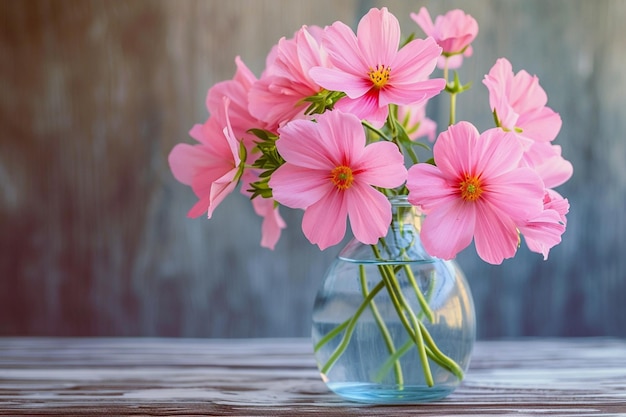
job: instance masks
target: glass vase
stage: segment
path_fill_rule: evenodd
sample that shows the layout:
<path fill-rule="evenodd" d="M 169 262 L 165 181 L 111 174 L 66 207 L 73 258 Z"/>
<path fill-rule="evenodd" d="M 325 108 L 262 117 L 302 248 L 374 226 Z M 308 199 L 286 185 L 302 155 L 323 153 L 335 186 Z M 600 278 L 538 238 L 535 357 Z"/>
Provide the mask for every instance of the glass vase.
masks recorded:
<path fill-rule="evenodd" d="M 375 245 L 368 245 L 352 240 L 340 253 L 327 272 L 314 304 L 312 334 L 316 360 L 323 380 L 332 391 L 349 400 L 368 403 L 418 403 L 432 401 L 446 397 L 458 387 L 468 367 L 475 338 L 475 314 L 471 292 L 462 272 L 454 261 L 444 261 L 429 255 L 422 246 L 420 236 L 421 217 L 404 197 L 391 198 L 393 218 L 387 235 Z"/>

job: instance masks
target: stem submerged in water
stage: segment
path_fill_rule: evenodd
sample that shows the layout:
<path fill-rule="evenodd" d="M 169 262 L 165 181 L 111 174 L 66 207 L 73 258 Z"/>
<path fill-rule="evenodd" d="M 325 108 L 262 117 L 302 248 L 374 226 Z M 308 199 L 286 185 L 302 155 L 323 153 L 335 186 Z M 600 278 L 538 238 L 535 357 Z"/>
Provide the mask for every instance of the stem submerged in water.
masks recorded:
<path fill-rule="evenodd" d="M 365 298 L 353 316 L 350 318 L 345 326 L 345 333 L 340 343 L 331 355 L 326 364 L 322 367 L 321 372 L 322 374 L 326 374 L 345 350 L 348 345 L 357 322 L 360 316 L 377 293 L 385 287 L 382 280 Z M 316 350 L 324 344 L 328 342 L 331 339 L 326 339 L 323 344 L 319 346 Z M 342 324 L 338 326 L 344 326 Z"/>
<path fill-rule="evenodd" d="M 396 350 L 393 340 L 385 323 L 373 299 L 370 303 L 370 308 L 384 340 L 387 348 L 391 357 L 395 356 Z M 365 269 L 364 265 L 359 265 L 359 273 L 361 286 L 364 298 L 366 298 L 369 294 L 367 287 L 367 282 Z M 396 381 L 396 384 L 400 387 L 402 387 L 404 383 L 402 369 L 399 361 L 395 360 L 393 364 Z"/>
<path fill-rule="evenodd" d="M 456 362 L 441 351 L 432 337 L 423 321 L 424 317 L 429 322 L 434 322 L 435 316 L 428 303 L 429 296 L 425 297 L 420 288 L 409 264 L 400 262 L 399 264 L 383 263 L 377 265 L 381 280 L 370 291 L 367 284 L 366 265 L 359 265 L 359 279 L 363 300 L 352 316 L 337 326 L 323 337 L 314 347 L 316 352 L 327 343 L 338 336 L 343 332 L 341 340 L 326 362 L 321 368 L 322 374 L 327 374 L 345 351 L 349 344 L 358 321 L 364 311 L 369 308 L 380 331 L 389 355 L 378 371 L 373 377 L 373 381 L 382 382 L 390 370 L 394 369 L 395 381 L 400 390 L 404 385 L 404 377 L 400 359 L 415 346 L 421 363 L 426 384 L 431 387 L 435 384 L 431 368 L 431 362 L 449 371 L 459 378 L 463 379 L 463 370 Z M 398 350 L 395 345 L 386 323 L 378 308 L 374 298 L 382 289 L 385 289 L 396 313 L 409 338 Z M 413 290 L 421 311 L 417 315 L 404 293 L 398 280 L 398 273 L 404 273 Z M 384 261 L 377 245 L 371 245 L 376 260 Z M 382 247 L 387 247 L 385 242 L 382 238 L 380 242 Z"/>

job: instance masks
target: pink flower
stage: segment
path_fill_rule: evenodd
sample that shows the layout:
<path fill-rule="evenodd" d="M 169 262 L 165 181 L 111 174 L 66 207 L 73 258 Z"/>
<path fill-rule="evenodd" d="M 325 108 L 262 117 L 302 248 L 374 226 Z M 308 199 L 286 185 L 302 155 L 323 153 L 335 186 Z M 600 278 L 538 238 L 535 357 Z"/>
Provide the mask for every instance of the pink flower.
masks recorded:
<path fill-rule="evenodd" d="M 417 23 L 427 36 L 432 37 L 443 50 L 443 55 L 438 64 L 439 68 L 444 68 L 447 59 L 448 68 L 457 68 L 461 66 L 462 62 L 462 56 L 468 57 L 472 55 L 473 51 L 471 43 L 476 37 L 479 29 L 476 20 L 471 16 L 458 9 L 452 10 L 441 16 L 437 16 L 434 24 L 427 9 L 423 6 L 418 13 L 411 13 L 411 18 Z"/>
<path fill-rule="evenodd" d="M 249 108 L 252 115 L 265 122 L 270 130 L 274 131 L 281 125 L 295 118 L 301 118 L 309 104 L 301 99 L 317 94 L 322 88 L 309 77 L 309 70 L 313 67 L 329 65 L 327 55 L 311 32 L 317 33 L 319 29 L 303 26 L 295 35 L 293 39 L 281 39 L 268 58 L 268 65 L 260 80 L 253 85 L 250 91 L 250 104 Z"/>
<path fill-rule="evenodd" d="M 518 226 L 539 215 L 543 209 L 544 186 L 539 176 L 530 168 L 520 166 L 524 152 L 518 141 L 514 140 L 513 134 L 504 132 L 500 129 L 491 129 L 481 134 L 469 122 L 461 122 L 449 127 L 447 131 L 440 134 L 433 148 L 434 159 L 437 166 L 422 163 L 412 166 L 409 170 L 407 184 L 410 202 L 420 207 L 426 214 L 422 229 L 422 238 L 425 249 L 432 255 L 445 259 L 452 259 L 474 239 L 478 255 L 487 262 L 497 264 L 514 255 L 518 245 Z"/>
<path fill-rule="evenodd" d="M 201 144 L 196 145 L 180 144 L 176 145 L 170 153 L 168 159 L 169 165 L 175 178 L 182 183 L 191 186 L 199 200 L 188 213 L 188 217 L 197 217 L 207 212 L 208 218 L 211 218 L 213 211 L 229 193 L 233 191 L 242 173 L 243 168 L 239 154 L 240 146 L 233 132 L 228 115 L 229 100 L 225 98 L 223 111 L 225 115 L 226 124 L 224 128 L 220 121 L 220 117 L 211 117 L 204 125 L 197 124 L 190 130 L 190 135 Z"/>
<path fill-rule="evenodd" d="M 437 127 L 436 122 L 426 117 L 426 108 L 427 102 L 425 101 L 417 104 L 398 106 L 397 115 L 397 119 L 405 128 L 410 139 L 412 140 L 416 140 L 421 137 L 426 136 L 430 142 L 434 142 Z"/>
<path fill-rule="evenodd" d="M 294 120 L 279 130 L 280 137 L 276 144 L 286 163 L 275 171 L 269 183 L 276 201 L 291 208 L 305 209 L 302 226 L 305 236 L 322 250 L 340 242 L 346 231 L 346 221 L 348 217 L 355 238 L 366 244 L 374 244 L 385 234 L 391 219 L 391 208 L 388 199 L 372 186 L 391 188 L 401 185 L 406 180 L 406 169 L 403 163 L 403 158 L 396 145 L 390 142 L 376 142 L 366 146 L 366 136 L 360 121 L 356 116 L 335 110 L 326 112 L 317 116 L 317 123 L 306 120 Z"/>
<path fill-rule="evenodd" d="M 225 120 L 223 104 L 225 98 L 231 101 L 228 108 L 228 120 L 230 121 L 234 137 L 242 139 L 247 151 L 247 162 L 251 164 L 258 155 L 252 152 L 258 138 L 247 131 L 251 128 L 256 128 L 269 130 L 269 125 L 251 115 L 248 110 L 249 105 L 248 96 L 253 85 L 257 82 L 256 78 L 239 57 L 236 57 L 237 70 L 232 80 L 224 81 L 216 84 L 209 90 L 206 101 L 207 107 L 214 120 Z M 286 225 L 279 212 L 278 207 L 274 207 L 274 200 L 259 198 L 251 200 L 255 213 L 263 218 L 261 246 L 266 247 L 273 250 L 281 235 L 281 231 Z M 251 170 L 246 170 L 242 179 L 245 185 L 241 191 L 244 195 L 250 196 L 248 190 L 248 184 L 259 179 Z M 199 134 L 199 140 L 203 140 L 206 135 Z"/>
<path fill-rule="evenodd" d="M 382 126 L 388 114 L 388 104 L 412 104 L 426 100 L 438 94 L 445 86 L 445 79 L 427 79 L 434 69 L 441 50 L 431 38 L 424 40 L 417 39 L 412 41 L 399 50 L 400 34 L 399 22 L 386 8 L 370 10 L 359 22 L 356 36 L 348 26 L 341 22 L 336 22 L 326 29 L 322 44 L 328 52 L 330 61 L 334 68 L 319 67 L 311 69 L 310 76 L 320 85 L 328 90 L 345 92 L 347 96 L 339 101 L 336 108 L 352 113 L 361 119 L 366 119 L 378 126 Z"/>
<path fill-rule="evenodd" d="M 565 230 L 566 226 L 566 220 L 565 216 L 569 210 L 569 205 L 568 201 L 552 190 L 546 190 L 544 201 L 544 209 L 541 213 L 524 224 L 518 226 L 521 233 L 528 247 L 531 251 L 543 254 L 545 260 L 547 260 L 550 249 L 561 242 L 561 237 Z"/>
<path fill-rule="evenodd" d="M 482 82 L 488 88 L 490 106 L 497 116 L 499 126 L 505 130 L 514 131 L 521 140 L 526 148 L 534 141 L 543 142 L 550 142 L 557 136 L 562 124 L 559 114 L 546 106 L 548 96 L 539 84 L 538 78 L 523 70 L 514 75 L 511 64 L 506 58 L 499 58 Z"/>
<path fill-rule="evenodd" d="M 565 231 L 565 227 L 567 223 L 565 216 L 569 210 L 569 202 L 553 190 L 547 190 L 544 199 L 544 209 L 541 213 L 524 224 L 519 226 L 519 231 L 524 237 L 526 244 L 531 251 L 543 254 L 543 260 L 548 259 L 548 254 L 553 247 L 561 243 L 561 236 Z"/>

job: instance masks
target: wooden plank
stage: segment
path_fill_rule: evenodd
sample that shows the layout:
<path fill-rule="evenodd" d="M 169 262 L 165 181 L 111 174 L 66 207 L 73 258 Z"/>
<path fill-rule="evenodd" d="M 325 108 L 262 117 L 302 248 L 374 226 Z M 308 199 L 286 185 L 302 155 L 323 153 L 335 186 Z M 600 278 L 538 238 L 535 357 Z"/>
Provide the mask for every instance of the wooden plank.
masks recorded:
<path fill-rule="evenodd" d="M 517 415 L 617 416 L 626 414 L 626 340 L 596 339 L 478 341 L 470 370 L 462 386 L 445 400 L 436 403 L 408 406 L 372 406 L 346 402 L 328 391 L 320 379 L 314 364 L 310 342 L 306 339 L 205 340 L 201 339 L 74 339 L 52 338 L 2 338 L 0 342 L 0 415 L 217 415 L 275 416 L 350 415 Z"/>

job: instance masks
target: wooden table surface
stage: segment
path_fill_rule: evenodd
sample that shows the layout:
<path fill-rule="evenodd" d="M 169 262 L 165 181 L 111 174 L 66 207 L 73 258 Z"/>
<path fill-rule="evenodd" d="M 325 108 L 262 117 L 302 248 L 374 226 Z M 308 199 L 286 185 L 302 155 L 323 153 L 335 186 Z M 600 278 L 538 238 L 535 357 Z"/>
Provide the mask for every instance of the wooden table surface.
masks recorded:
<path fill-rule="evenodd" d="M 415 415 L 444 416 L 476 415 L 547 416 L 626 416 L 626 340 L 604 339 L 526 339 L 515 341 L 481 341 L 477 343 L 470 368 L 462 386 L 446 399 L 435 403 L 407 406 L 372 406 L 346 402 L 327 390 L 316 370 L 309 339 L 260 339 L 240 340 L 112 338 L 0 338 L 0 415 L 158 415 L 260 416 L 371 415 L 392 416 Z"/>

